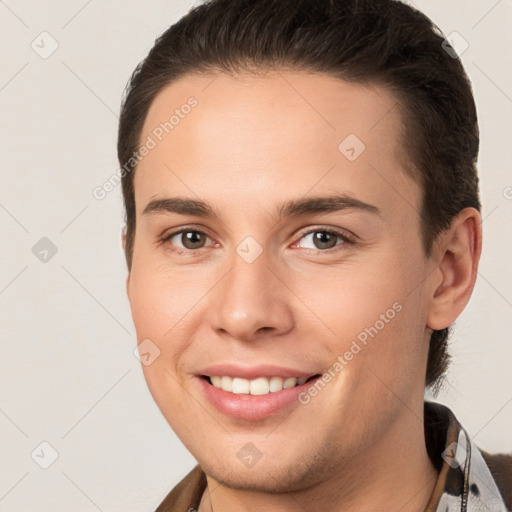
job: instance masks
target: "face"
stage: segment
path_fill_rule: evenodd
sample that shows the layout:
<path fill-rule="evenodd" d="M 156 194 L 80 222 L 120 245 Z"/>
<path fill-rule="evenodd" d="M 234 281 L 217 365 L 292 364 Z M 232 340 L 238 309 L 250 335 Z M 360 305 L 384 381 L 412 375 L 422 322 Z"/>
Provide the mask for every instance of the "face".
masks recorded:
<path fill-rule="evenodd" d="M 136 228 L 132 268 L 126 285 L 139 344 L 150 350 L 143 371 L 150 390 L 164 417 L 207 474 L 231 487 L 283 492 L 319 482 L 345 467 L 364 466 L 386 441 L 388 445 L 401 427 L 406 432 L 424 427 L 410 410 L 421 414 L 429 332 L 426 327 L 430 264 L 423 254 L 419 228 L 420 188 L 403 169 L 401 121 L 396 100 L 386 89 L 349 83 L 328 76 L 288 71 L 271 72 L 265 75 L 189 75 L 169 85 L 152 101 L 139 142 L 150 147 L 135 173 Z M 260 377 L 303 377 L 298 386 L 277 391 L 280 380 Z M 226 389 L 214 387 L 204 376 L 225 377 L 214 380 Z M 305 377 L 322 376 L 301 385 Z M 263 394 L 273 382 L 277 390 Z"/>

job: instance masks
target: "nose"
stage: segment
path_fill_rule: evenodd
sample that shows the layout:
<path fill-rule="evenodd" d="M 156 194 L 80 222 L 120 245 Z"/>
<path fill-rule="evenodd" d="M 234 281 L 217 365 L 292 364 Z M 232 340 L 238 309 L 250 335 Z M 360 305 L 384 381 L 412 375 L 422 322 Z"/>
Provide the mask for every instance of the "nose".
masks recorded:
<path fill-rule="evenodd" d="M 280 276 L 278 265 L 272 263 L 264 251 L 257 259 L 249 263 L 237 254 L 234 255 L 230 269 L 220 280 L 215 287 L 214 293 L 209 294 L 208 318 L 211 326 L 217 333 L 244 341 L 257 341 L 265 337 L 283 334 L 291 330 L 293 326 L 293 317 L 291 308 L 293 299 L 293 292 L 286 284 L 284 276 Z"/>

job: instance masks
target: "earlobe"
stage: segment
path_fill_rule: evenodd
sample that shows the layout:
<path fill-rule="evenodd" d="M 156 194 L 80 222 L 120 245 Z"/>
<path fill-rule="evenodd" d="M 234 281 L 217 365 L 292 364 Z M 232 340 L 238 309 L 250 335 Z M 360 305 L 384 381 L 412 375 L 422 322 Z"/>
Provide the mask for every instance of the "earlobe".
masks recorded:
<path fill-rule="evenodd" d="M 453 220 L 450 228 L 444 233 L 438 247 L 440 252 L 438 268 L 433 278 L 440 273 L 442 277 L 441 282 L 434 283 L 427 320 L 427 327 L 434 330 L 441 330 L 452 324 L 461 313 L 469 301 L 476 279 L 479 260 L 481 252 L 482 238 L 481 218 L 479 213 L 475 208 L 469 207 L 461 211 Z"/>

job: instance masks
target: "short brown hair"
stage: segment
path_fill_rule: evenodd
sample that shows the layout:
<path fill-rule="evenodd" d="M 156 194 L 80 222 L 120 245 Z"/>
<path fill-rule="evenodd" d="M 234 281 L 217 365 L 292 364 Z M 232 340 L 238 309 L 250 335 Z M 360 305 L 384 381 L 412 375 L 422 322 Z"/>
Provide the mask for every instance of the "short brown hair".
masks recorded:
<path fill-rule="evenodd" d="M 433 244 L 440 233 L 449 227 L 454 216 L 467 206 L 481 210 L 476 166 L 479 144 L 477 116 L 470 83 L 460 61 L 435 24 L 419 11 L 397 0 L 208 0 L 192 9 L 158 38 L 146 58 L 136 67 L 127 86 L 122 104 L 118 136 L 118 159 L 124 170 L 139 145 L 142 128 L 149 108 L 156 95 L 167 85 L 188 73 L 288 69 L 325 73 L 351 82 L 380 84 L 388 88 L 399 101 L 404 131 L 404 150 L 410 162 L 408 172 L 422 187 L 421 234 L 425 255 L 430 256 Z M 426 373 L 425 384 L 437 393 L 450 361 L 447 347 L 450 328 L 432 331 Z M 122 176 L 126 229 L 125 256 L 130 271 L 136 225 L 133 179 L 137 164 L 131 164 Z"/>

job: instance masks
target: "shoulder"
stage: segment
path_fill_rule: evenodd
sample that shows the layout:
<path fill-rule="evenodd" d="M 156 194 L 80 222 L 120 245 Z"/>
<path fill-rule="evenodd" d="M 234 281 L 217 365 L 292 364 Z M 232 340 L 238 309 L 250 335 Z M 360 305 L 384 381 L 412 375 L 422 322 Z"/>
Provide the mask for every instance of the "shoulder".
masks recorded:
<path fill-rule="evenodd" d="M 502 495 L 508 509 L 512 511 L 512 454 L 499 453 L 495 454 L 491 454 L 481 449 L 479 449 Z"/>

